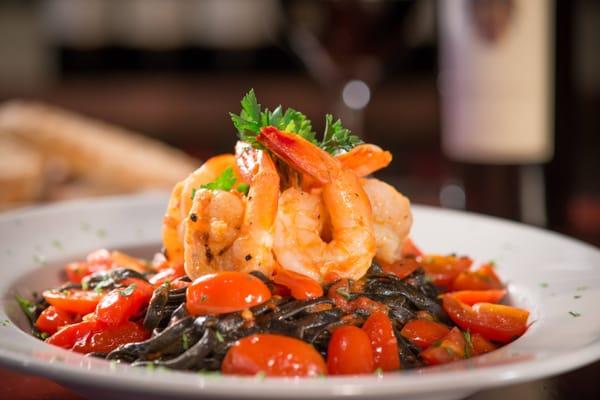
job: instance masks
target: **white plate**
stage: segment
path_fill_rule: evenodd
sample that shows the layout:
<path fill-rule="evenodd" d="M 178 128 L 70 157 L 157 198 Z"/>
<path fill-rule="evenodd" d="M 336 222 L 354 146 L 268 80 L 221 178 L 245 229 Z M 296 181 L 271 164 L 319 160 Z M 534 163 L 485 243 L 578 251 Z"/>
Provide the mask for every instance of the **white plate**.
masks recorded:
<path fill-rule="evenodd" d="M 65 261 L 79 258 L 95 248 L 106 247 L 149 253 L 159 248 L 160 221 L 167 201 L 164 194 L 147 194 L 142 196 L 122 197 L 65 203 L 41 208 L 34 208 L 0 216 L 0 362 L 13 368 L 49 377 L 89 395 L 139 395 L 146 399 L 156 396 L 208 398 L 319 398 L 346 397 L 369 398 L 448 398 L 464 396 L 480 389 L 509 384 L 560 373 L 600 359 L 600 317 L 596 309 L 600 301 L 600 250 L 560 235 L 514 223 L 476 215 L 418 206 L 414 207 L 415 222 L 413 238 L 427 252 L 468 254 L 479 261 L 494 260 L 503 279 L 509 282 L 510 302 L 531 311 L 531 326 L 524 336 L 507 346 L 486 355 L 441 367 L 387 374 L 381 376 L 332 377 L 316 379 L 266 379 L 200 375 L 192 373 L 134 368 L 85 357 L 45 344 L 26 333 L 27 324 L 14 299 L 15 294 L 27 295 L 33 290 L 38 290 L 58 284 L 58 273 Z"/>

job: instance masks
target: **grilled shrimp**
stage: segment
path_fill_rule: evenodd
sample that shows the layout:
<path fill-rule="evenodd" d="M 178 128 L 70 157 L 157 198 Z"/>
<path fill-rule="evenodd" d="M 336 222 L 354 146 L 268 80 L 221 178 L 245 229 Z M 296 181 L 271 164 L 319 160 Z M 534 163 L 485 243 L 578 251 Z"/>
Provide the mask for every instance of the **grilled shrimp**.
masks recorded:
<path fill-rule="evenodd" d="M 248 197 L 234 191 L 200 189 L 196 191 L 189 214 L 185 219 L 184 246 L 185 271 L 190 278 L 194 279 L 205 274 L 227 270 L 246 271 L 259 271 L 269 276 L 272 272 L 274 262 L 272 253 L 273 235 L 273 226 L 275 218 L 279 193 L 279 178 L 274 164 L 267 153 L 244 145 L 237 145 L 236 159 L 242 176 L 250 182 Z"/>
<path fill-rule="evenodd" d="M 371 211 L 369 200 L 356 175 L 352 172 L 343 168 L 340 162 L 332 156 L 299 136 L 282 132 L 272 127 L 262 128 L 257 140 L 299 172 L 310 176 L 321 184 L 322 193 L 310 193 L 295 187 L 285 190 L 280 197 L 275 226 L 275 237 L 273 249 L 277 261 L 283 268 L 309 276 L 319 281 L 334 277 L 357 279 L 363 276 L 370 266 L 376 250 Z M 329 218 L 329 225 L 331 240 L 327 242 L 322 238 L 323 224 L 319 219 L 326 214 Z"/>
<path fill-rule="evenodd" d="M 182 264 L 184 260 L 183 235 L 183 226 L 182 222 L 187 216 L 191 208 L 193 190 L 198 188 L 203 184 L 213 181 L 228 167 L 235 167 L 235 157 L 231 154 L 223 154 L 209 159 L 204 164 L 182 181 L 176 184 L 172 191 L 163 221 L 162 234 L 163 246 L 165 250 L 167 259 L 171 262 L 177 264 Z"/>

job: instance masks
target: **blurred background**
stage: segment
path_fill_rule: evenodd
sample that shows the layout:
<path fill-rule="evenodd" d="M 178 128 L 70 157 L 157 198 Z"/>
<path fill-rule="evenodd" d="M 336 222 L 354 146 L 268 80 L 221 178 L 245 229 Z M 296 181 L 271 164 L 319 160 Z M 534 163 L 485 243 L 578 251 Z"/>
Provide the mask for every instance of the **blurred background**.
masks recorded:
<path fill-rule="evenodd" d="M 324 113 L 332 112 L 363 139 L 389 149 L 394 155 L 393 165 L 379 173 L 417 203 L 476 211 L 547 227 L 600 245 L 600 117 L 600 54 L 597 49 L 600 32 L 600 3 L 592 0 L 560 1 L 540 0 L 368 1 L 186 0 L 3 0 L 0 4 L 0 176 L 0 200 L 2 209 L 75 197 L 111 194 L 157 186 L 166 187 L 211 154 L 230 151 L 236 136 L 227 112 L 239 110 L 239 100 L 250 87 L 255 89 L 261 103 L 272 108 L 280 103 L 306 112 L 321 133 Z M 181 150 L 194 158 L 186 158 L 145 140 L 128 141 L 129 132 L 105 125 L 70 124 L 73 114 L 54 116 L 55 112 L 30 103 L 14 103 L 13 99 L 25 99 L 56 106 L 136 132 Z M 162 176 L 140 183 L 140 176 L 154 160 L 139 154 L 148 146 L 165 155 L 152 172 Z M 110 182 L 121 170 L 142 169 L 127 182 Z M 137 162 L 128 161 L 131 153 L 139 155 Z"/>
<path fill-rule="evenodd" d="M 305 0 L 1 0 L 0 5 L 0 210 L 73 198 L 125 193 L 159 187 L 168 189 L 211 154 L 231 151 L 236 137 L 227 112 L 238 112 L 240 98 L 253 87 L 262 105 L 272 108 L 279 104 L 301 110 L 312 119 L 317 132 L 322 132 L 324 113 L 332 112 L 365 141 L 376 143 L 395 154 L 392 165 L 378 174 L 417 203 L 479 212 L 549 228 L 600 246 L 600 51 L 600 1 L 590 0 L 309 1 Z M 596 398 L 599 363 L 555 378 L 483 393 L 475 398 Z M 47 381 L 1 370 L 15 398 L 79 398 Z"/>

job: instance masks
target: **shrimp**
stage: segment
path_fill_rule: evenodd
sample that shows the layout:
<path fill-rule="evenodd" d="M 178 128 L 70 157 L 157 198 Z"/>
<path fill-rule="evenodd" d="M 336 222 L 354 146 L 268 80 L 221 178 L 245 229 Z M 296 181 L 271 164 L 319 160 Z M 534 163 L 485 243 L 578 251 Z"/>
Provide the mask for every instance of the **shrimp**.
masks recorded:
<path fill-rule="evenodd" d="M 243 145 L 238 145 L 236 159 L 243 176 L 251 182 L 247 198 L 239 192 L 204 189 L 198 189 L 195 194 L 190 211 L 184 222 L 184 264 L 187 275 L 193 279 L 209 273 L 229 270 L 244 271 L 259 271 L 268 276 L 272 273 L 274 262 L 272 251 L 273 241 L 273 229 L 279 193 L 279 176 L 272 160 L 266 152 Z"/>
<path fill-rule="evenodd" d="M 361 179 L 362 186 L 368 196 L 373 212 L 374 231 L 377 250 L 375 258 L 386 263 L 392 263 L 402 258 L 402 249 L 404 242 L 409 234 L 412 223 L 412 214 L 410 208 L 410 201 L 392 186 L 375 178 Z"/>
<path fill-rule="evenodd" d="M 183 264 L 184 258 L 183 235 L 183 220 L 187 217 L 192 205 L 192 195 L 193 191 L 203 185 L 215 180 L 226 168 L 235 167 L 235 157 L 231 154 L 223 154 L 209 159 L 204 164 L 182 181 L 176 184 L 172 191 L 163 221 L 162 233 L 163 245 L 168 260 L 175 264 Z M 234 174 L 239 176 L 239 174 L 234 168 Z"/>
<path fill-rule="evenodd" d="M 352 172 L 343 168 L 340 162 L 332 156 L 299 136 L 282 132 L 272 127 L 265 127 L 257 137 L 258 141 L 295 169 L 320 183 L 322 192 L 310 193 L 295 187 L 288 188 L 280 196 L 276 222 L 273 249 L 276 258 L 281 267 L 310 277 L 319 281 L 327 280 L 331 277 L 358 279 L 364 275 L 370 266 L 376 251 L 371 211 L 369 200 L 356 175 Z M 322 237 L 324 224 L 319 219 L 326 214 L 329 218 L 329 225 L 331 240 L 327 243 Z"/>

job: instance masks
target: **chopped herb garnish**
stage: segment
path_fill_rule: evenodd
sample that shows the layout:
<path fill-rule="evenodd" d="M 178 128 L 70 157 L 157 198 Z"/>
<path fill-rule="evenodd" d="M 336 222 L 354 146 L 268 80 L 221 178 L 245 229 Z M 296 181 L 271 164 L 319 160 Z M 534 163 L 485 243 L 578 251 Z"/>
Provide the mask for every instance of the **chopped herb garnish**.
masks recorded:
<path fill-rule="evenodd" d="M 581 315 L 580 313 L 572 311 L 569 311 L 569 314 L 574 317 L 580 317 Z"/>
<path fill-rule="evenodd" d="M 347 287 L 341 286 L 336 289 L 336 293 L 337 293 L 343 297 L 347 300 L 349 300 L 351 299 L 351 295 L 349 292 Z"/>
<path fill-rule="evenodd" d="M 543 282 L 538 285 L 542 288 L 547 288 L 549 286 L 548 283 L 544 282 Z"/>
<path fill-rule="evenodd" d="M 375 375 L 377 376 L 381 376 L 383 375 L 383 371 L 381 367 L 378 367 L 374 372 Z"/>
<path fill-rule="evenodd" d="M 340 118 L 334 122 L 332 114 L 328 114 L 325 116 L 326 124 L 322 143 L 320 145 L 324 150 L 332 154 L 338 153 L 341 151 L 348 151 L 363 142 L 357 135 L 352 135 L 350 130 L 342 126 Z"/>
<path fill-rule="evenodd" d="M 576 295 L 575 294 L 574 299 L 579 299 L 583 296 L 579 295 Z"/>
<path fill-rule="evenodd" d="M 46 262 L 46 257 L 42 255 L 36 254 L 33 257 L 34 261 L 39 264 L 45 264 Z"/>
<path fill-rule="evenodd" d="M 266 373 L 263 371 L 258 371 L 260 372 L 256 373 L 255 377 L 260 380 L 264 380 L 266 376 Z"/>
<path fill-rule="evenodd" d="M 41 340 L 43 340 L 47 339 L 50 335 L 46 332 L 41 332 L 39 336 Z"/>
<path fill-rule="evenodd" d="M 250 185 L 246 183 L 239 183 L 241 184 L 237 185 L 236 190 L 241 193 L 242 193 L 247 196 L 250 188 Z"/>
<path fill-rule="evenodd" d="M 472 354 L 470 350 L 474 348 L 471 336 L 470 331 L 467 330 L 462 332 L 463 335 L 465 340 L 465 357 L 467 358 L 471 358 Z"/>
<path fill-rule="evenodd" d="M 35 318 L 36 305 L 34 304 L 30 301 L 16 294 L 15 298 L 19 305 L 22 311 L 25 313 L 29 320 L 33 322 Z"/>
<path fill-rule="evenodd" d="M 214 190 L 222 190 L 227 191 L 231 190 L 236 182 L 236 178 L 235 178 L 233 169 L 232 167 L 228 167 L 212 182 L 205 184 L 200 186 L 200 188 Z"/>
<path fill-rule="evenodd" d="M 206 294 L 202 294 L 201 298 L 201 302 L 205 302 L 208 298 Z"/>
<path fill-rule="evenodd" d="M 63 246 L 61 242 L 58 240 L 55 239 L 51 241 L 51 245 L 55 248 L 59 250 L 63 250 Z"/>
<path fill-rule="evenodd" d="M 134 283 L 132 284 L 131 284 L 124 289 L 119 291 L 119 295 L 126 297 L 130 296 L 134 291 L 136 287 L 136 284 Z"/>
<path fill-rule="evenodd" d="M 96 231 L 96 235 L 100 238 L 102 238 L 106 237 L 107 233 L 106 230 L 102 229 L 99 229 Z"/>
<path fill-rule="evenodd" d="M 219 342 L 224 342 L 225 340 L 223 336 L 220 331 L 217 330 L 215 334 L 216 338 Z"/>
<path fill-rule="evenodd" d="M 3 319 L 5 320 L 0 321 L 0 325 L 5 327 L 10 325 L 10 321 L 7 319 Z"/>
<path fill-rule="evenodd" d="M 586 286 L 580 286 L 576 288 L 576 291 L 580 292 L 588 289 L 588 287 Z"/>
<path fill-rule="evenodd" d="M 182 347 L 184 350 L 188 350 L 189 348 L 189 338 L 185 332 L 182 336 Z"/>

